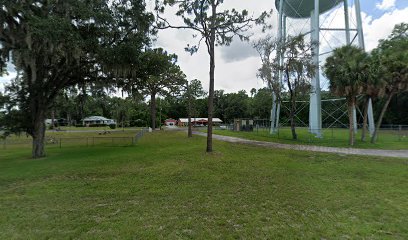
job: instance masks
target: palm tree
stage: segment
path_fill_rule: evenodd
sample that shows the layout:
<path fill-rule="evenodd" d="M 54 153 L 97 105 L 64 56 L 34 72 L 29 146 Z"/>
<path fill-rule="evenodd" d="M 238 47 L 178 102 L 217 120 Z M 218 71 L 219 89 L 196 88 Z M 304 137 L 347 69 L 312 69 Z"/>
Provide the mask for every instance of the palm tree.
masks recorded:
<path fill-rule="evenodd" d="M 369 71 L 368 69 L 369 76 L 364 83 L 363 96 L 364 94 L 363 107 L 364 105 L 363 122 L 361 138 L 361 141 L 365 142 L 366 138 L 368 114 L 369 103 L 370 99 L 374 99 L 383 96 L 385 92 L 385 83 L 384 78 L 378 77 L 379 71 L 380 73 L 378 57 L 370 55 L 368 59 L 369 63 Z"/>
<path fill-rule="evenodd" d="M 369 76 L 368 59 L 368 55 L 360 48 L 348 45 L 343 47 L 335 49 L 332 55 L 328 57 L 324 66 L 324 73 L 330 82 L 330 91 L 337 96 L 345 96 L 348 104 L 349 126 L 349 143 L 352 147 L 355 143 L 353 113 L 356 102 L 356 97 L 362 92 L 364 84 Z"/>
<path fill-rule="evenodd" d="M 377 78 L 384 79 L 385 82 L 384 91 L 386 98 L 385 102 L 382 108 L 376 124 L 376 127 L 373 135 L 371 139 L 371 143 L 375 143 L 377 139 L 377 135 L 382 123 L 383 118 L 393 97 L 399 93 L 408 91 L 408 23 L 402 23 L 395 26 L 390 36 L 384 40 L 380 40 L 380 43 L 378 47 L 372 51 L 372 55 L 376 57 L 378 60 L 377 68 L 379 69 L 377 73 Z"/>

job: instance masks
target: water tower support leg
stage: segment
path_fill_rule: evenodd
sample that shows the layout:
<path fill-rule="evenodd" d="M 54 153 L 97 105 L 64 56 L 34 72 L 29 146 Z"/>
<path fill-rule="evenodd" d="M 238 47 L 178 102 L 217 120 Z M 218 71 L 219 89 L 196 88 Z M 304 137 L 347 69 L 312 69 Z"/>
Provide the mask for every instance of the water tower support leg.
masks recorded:
<path fill-rule="evenodd" d="M 276 96 L 275 92 L 272 92 L 273 99 L 271 113 L 271 125 L 270 134 L 273 134 L 277 132 L 277 129 L 279 125 L 280 105 L 278 98 L 278 96 Z M 279 23 L 278 28 L 278 40 L 280 41 L 284 41 L 284 36 L 286 33 L 286 20 L 283 13 L 283 4 L 284 0 L 280 1 L 280 2 L 278 14 L 278 19 Z M 278 74 L 279 88 L 281 87 L 282 79 L 282 71 L 279 71 Z M 283 64 L 283 58 L 282 54 L 278 53 L 278 57 L 279 64 Z"/>
<path fill-rule="evenodd" d="M 271 117 L 270 115 L 271 121 L 270 134 L 276 133 L 275 132 L 275 128 L 276 112 L 276 96 L 275 92 L 272 92 L 272 102 Z"/>
<path fill-rule="evenodd" d="M 310 99 L 309 120 L 309 131 L 314 134 L 318 137 L 323 137 L 321 132 L 322 128 L 321 111 L 320 77 L 319 62 L 319 45 L 320 41 L 319 40 L 320 28 L 319 23 L 320 25 L 319 18 L 319 0 L 314 0 L 315 8 L 311 14 L 311 42 L 315 45 L 312 50 L 314 64 L 319 67 L 317 67 L 315 75 L 312 80 L 311 89 Z"/>
<path fill-rule="evenodd" d="M 373 113 L 372 99 L 370 97 L 368 105 L 368 127 L 370 135 L 372 136 L 375 130 L 375 125 Z"/>
<path fill-rule="evenodd" d="M 353 113 L 353 127 L 354 133 L 357 133 L 358 128 L 357 123 L 357 115 L 356 106 L 354 106 Z"/>

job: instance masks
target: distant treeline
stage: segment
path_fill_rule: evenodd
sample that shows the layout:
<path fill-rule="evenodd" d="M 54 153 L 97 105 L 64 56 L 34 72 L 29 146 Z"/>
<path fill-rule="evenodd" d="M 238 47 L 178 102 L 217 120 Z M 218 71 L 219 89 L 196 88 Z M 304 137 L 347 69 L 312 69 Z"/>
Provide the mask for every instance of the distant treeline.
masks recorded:
<path fill-rule="evenodd" d="M 53 113 L 55 118 L 64 118 L 72 124 L 79 123 L 84 117 L 96 115 L 116 120 L 119 125 L 132 126 L 150 126 L 149 102 L 142 98 L 137 99 L 129 97 L 123 98 L 100 93 L 94 94 L 90 93 L 86 94 L 80 93 L 60 96 L 56 101 L 52 109 L 48 114 L 49 119 Z M 224 123 L 232 123 L 234 118 L 264 119 L 266 123 L 269 120 L 272 103 L 271 91 L 266 88 L 257 89 L 252 89 L 249 94 L 243 90 L 233 93 L 226 93 L 222 90 L 215 90 L 214 108 L 214 116 L 222 119 Z M 178 119 L 188 117 L 186 99 L 182 96 L 168 96 L 160 99 L 156 98 L 157 110 L 157 124 L 162 121 L 168 118 Z M 408 125 L 408 93 L 401 93 L 393 99 L 383 121 L 383 125 L 392 124 Z M 347 123 L 347 114 L 342 114 L 348 109 L 340 107 L 346 103 L 340 100 L 332 103 L 334 104 L 323 103 L 323 109 L 339 119 L 339 122 Z M 206 117 L 208 98 L 205 96 L 196 100 L 193 105 L 192 115 L 198 117 Z M 299 126 L 308 122 L 308 95 L 304 95 L 299 98 L 299 109 L 306 105 L 297 115 L 299 119 Z M 381 110 L 383 99 L 374 99 L 374 114 L 377 118 Z M 282 105 L 281 116 L 281 124 L 285 125 L 288 118 L 288 112 Z M 322 99 L 339 99 L 328 92 L 322 92 Z M 324 126 L 328 126 L 335 122 L 331 117 L 322 122 Z M 359 109 L 364 109 L 362 100 L 359 105 Z M 283 101 L 287 100 L 288 96 L 283 94 Z M 362 123 L 362 117 L 360 116 L 358 122 Z M 323 116 L 327 116 L 324 111 Z M 338 122 L 335 126 L 340 126 Z"/>

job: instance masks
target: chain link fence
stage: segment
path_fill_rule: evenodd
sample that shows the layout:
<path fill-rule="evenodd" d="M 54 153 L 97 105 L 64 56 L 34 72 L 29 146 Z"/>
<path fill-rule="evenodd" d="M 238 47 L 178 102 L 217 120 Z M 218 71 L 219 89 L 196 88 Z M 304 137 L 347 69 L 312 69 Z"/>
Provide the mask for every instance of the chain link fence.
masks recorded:
<path fill-rule="evenodd" d="M 329 141 L 342 142 L 348 142 L 349 132 L 347 128 L 336 126 L 332 126 L 334 127 L 321 129 L 322 136 L 320 138 L 313 134 L 314 131 L 306 127 L 296 127 L 297 140 L 298 142 L 317 143 L 321 143 Z M 258 124 L 255 123 L 253 127 L 253 131 L 247 132 L 235 132 L 239 135 L 244 135 L 249 137 L 254 136 L 287 140 L 293 140 L 292 134 L 290 126 L 283 126 L 276 130 L 272 135 L 270 132 L 270 127 L 265 121 Z M 408 147 L 408 125 L 393 125 L 383 125 L 377 135 L 377 142 L 398 142 L 402 143 L 406 142 Z M 234 127 L 233 124 L 226 124 L 224 125 L 215 127 L 215 130 L 230 131 L 234 131 Z M 355 136 L 357 140 L 361 138 L 362 131 L 360 125 L 359 128 Z M 371 137 L 368 131 L 366 133 L 366 142 L 369 142 Z"/>
<path fill-rule="evenodd" d="M 78 137 L 60 137 L 50 136 L 46 137 L 45 142 L 46 147 L 60 148 L 67 147 L 81 147 L 104 146 L 110 147 L 113 146 L 132 146 L 136 144 L 149 130 L 149 128 L 143 128 L 137 132 L 134 136 L 125 137 L 123 136 L 118 136 Z M 0 139 L 0 149 L 5 149 L 22 148 L 26 147 L 28 148 L 32 146 L 32 138 L 30 137 L 25 138 L 21 137 L 17 138 L 10 138 Z"/>

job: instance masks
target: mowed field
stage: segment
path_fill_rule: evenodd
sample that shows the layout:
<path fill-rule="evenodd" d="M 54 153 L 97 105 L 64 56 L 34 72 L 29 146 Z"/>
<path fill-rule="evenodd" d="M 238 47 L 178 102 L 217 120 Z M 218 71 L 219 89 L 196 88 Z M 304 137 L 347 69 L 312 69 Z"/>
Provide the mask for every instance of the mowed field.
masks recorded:
<path fill-rule="evenodd" d="M 229 239 L 233 238 L 276 239 L 408 239 L 408 159 L 362 157 L 271 149 L 214 141 L 215 153 L 205 154 L 205 138 L 196 136 L 188 140 L 185 132 L 172 132 L 158 131 L 146 135 L 133 146 L 87 146 L 47 147 L 48 157 L 36 160 L 30 159 L 30 148 L 0 148 L 0 239 L 113 239 L 155 239 L 159 238 L 172 239 Z"/>

